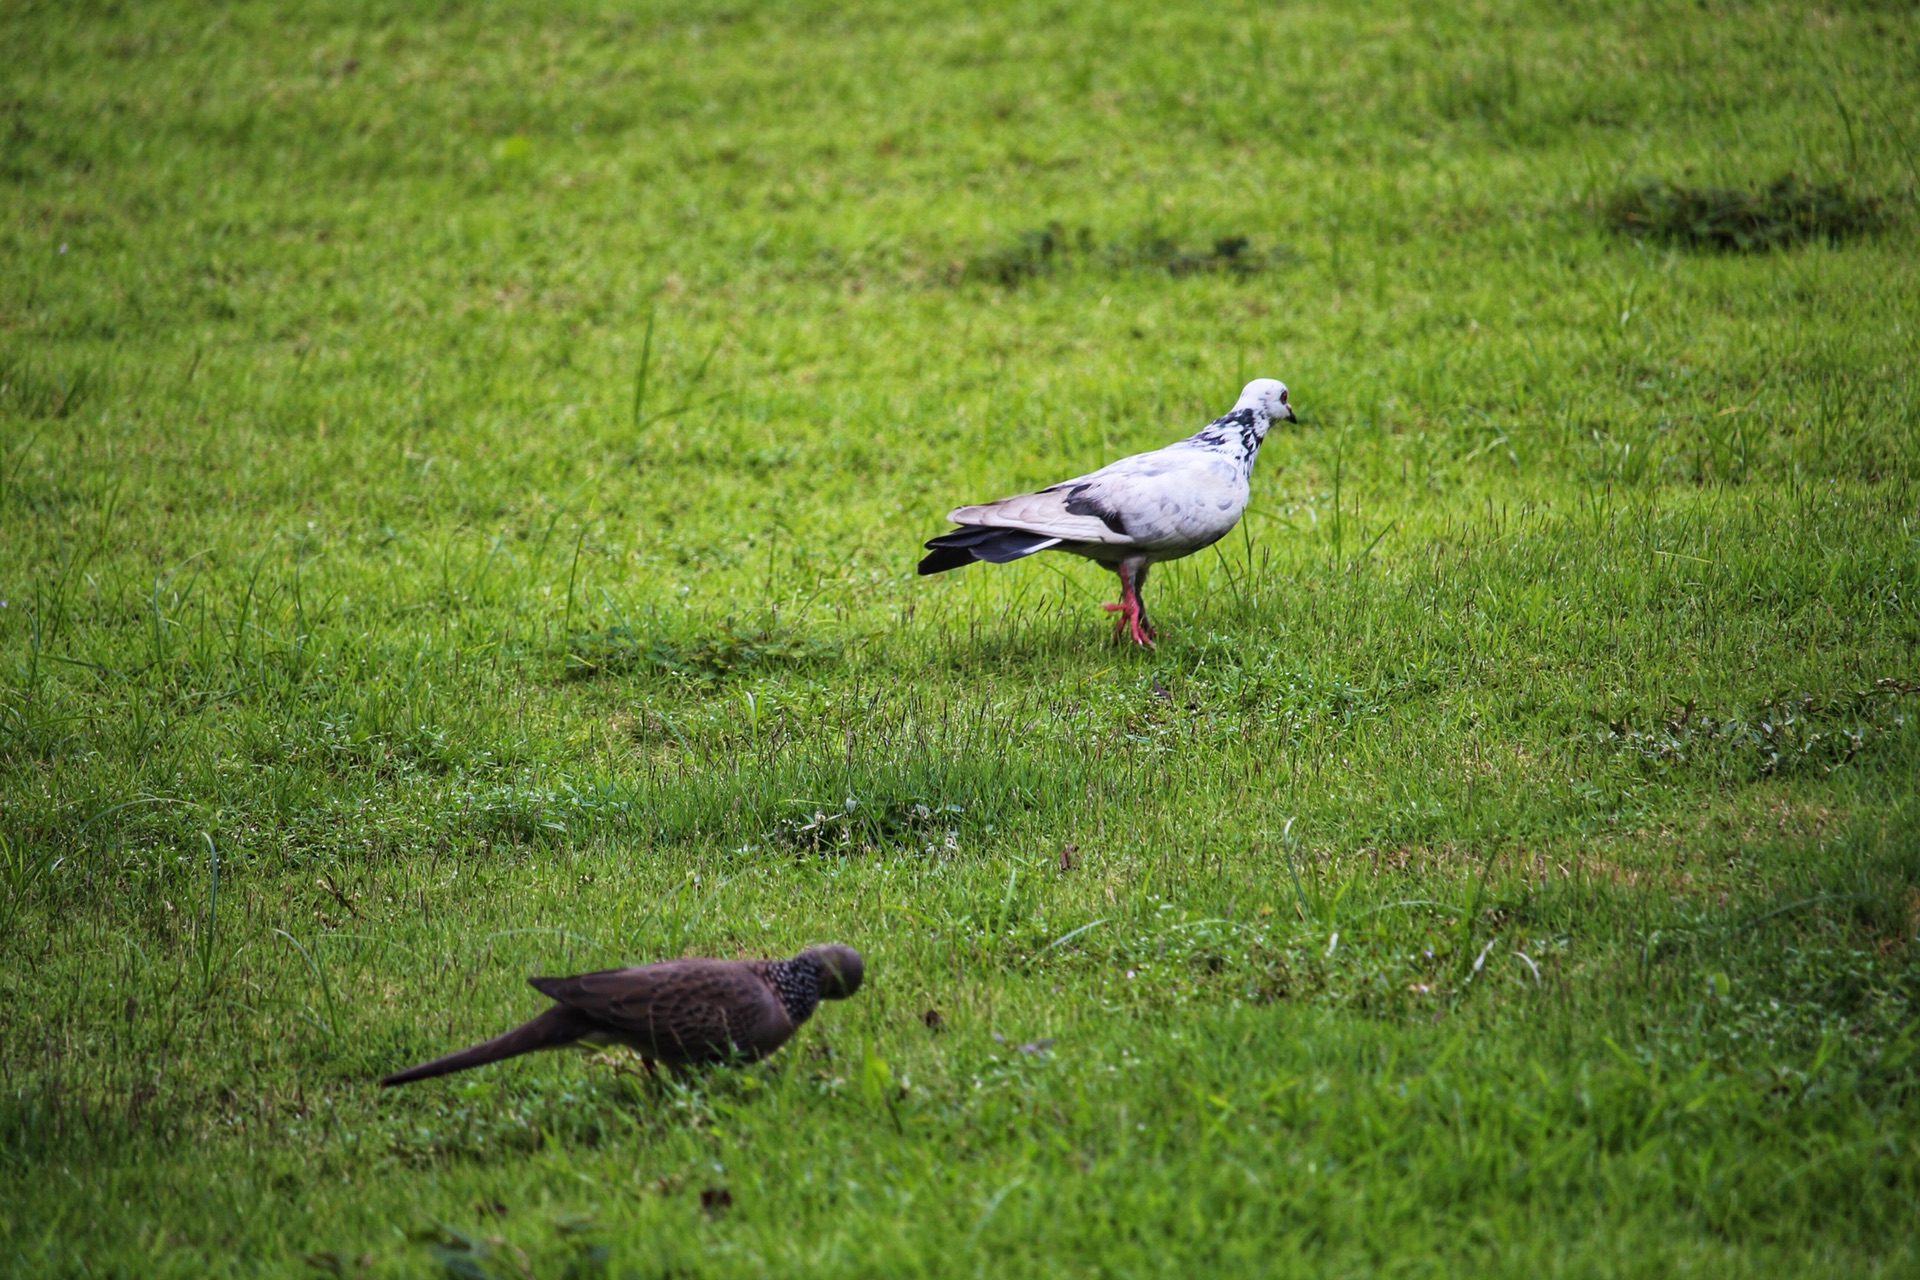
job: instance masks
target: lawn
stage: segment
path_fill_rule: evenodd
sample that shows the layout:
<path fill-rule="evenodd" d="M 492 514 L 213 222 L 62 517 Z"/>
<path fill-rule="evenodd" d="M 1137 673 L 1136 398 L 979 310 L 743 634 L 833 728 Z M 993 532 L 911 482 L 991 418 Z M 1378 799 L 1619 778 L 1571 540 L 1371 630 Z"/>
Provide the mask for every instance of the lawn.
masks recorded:
<path fill-rule="evenodd" d="M 0 1272 L 66 1276 L 1912 1275 L 1920 1265 L 1920 244 L 1920 14 L 1909 4 L 926 5 L 21 3 L 0 12 Z M 950 506 L 1043 485 L 1197 430 L 1256 375 L 1286 379 L 1302 421 L 1268 438 L 1239 530 L 1153 578 L 1157 650 L 1110 641 L 1111 575 L 1055 555 L 921 579 L 913 565 Z M 545 1005 L 523 979 L 684 954 L 781 955 L 830 939 L 864 952 L 869 982 L 762 1065 L 653 1080 L 627 1055 L 548 1054 L 383 1093 L 380 1074 L 500 1031 Z"/>

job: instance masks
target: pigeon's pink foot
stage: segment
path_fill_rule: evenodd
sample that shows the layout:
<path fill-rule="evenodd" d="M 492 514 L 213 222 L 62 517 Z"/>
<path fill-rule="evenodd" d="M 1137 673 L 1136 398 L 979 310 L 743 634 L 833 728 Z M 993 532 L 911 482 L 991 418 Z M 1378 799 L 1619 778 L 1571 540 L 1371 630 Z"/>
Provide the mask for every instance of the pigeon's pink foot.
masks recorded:
<path fill-rule="evenodd" d="M 1122 615 L 1115 620 L 1114 631 L 1115 643 L 1129 635 L 1134 642 L 1145 647 L 1154 647 L 1155 636 L 1147 620 L 1139 589 L 1144 580 L 1147 564 L 1123 561 L 1114 567 L 1122 586 L 1121 600 L 1116 603 L 1105 603 L 1102 608 Z"/>
<path fill-rule="evenodd" d="M 1107 611 L 1121 614 L 1114 621 L 1113 638 L 1116 643 L 1129 637 L 1136 643 L 1146 647 L 1154 647 L 1157 638 L 1146 618 L 1137 596 L 1128 591 L 1121 602 L 1104 603 L 1102 607 Z"/>

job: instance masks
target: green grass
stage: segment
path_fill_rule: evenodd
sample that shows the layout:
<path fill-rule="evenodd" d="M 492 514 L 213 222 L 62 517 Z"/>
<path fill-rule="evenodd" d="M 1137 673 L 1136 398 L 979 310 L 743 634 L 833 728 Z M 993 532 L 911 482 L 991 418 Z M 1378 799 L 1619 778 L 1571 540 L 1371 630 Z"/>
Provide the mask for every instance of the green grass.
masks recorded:
<path fill-rule="evenodd" d="M 14 4 L 0 24 L 0 1267 L 33 1275 L 1911 1274 L 1920 1168 L 1920 435 L 1917 19 L 1911 5 L 1416 5 L 817 7 Z M 1304 422 L 1268 441 L 1240 532 L 1154 577 L 1157 652 L 1113 647 L 1095 569 L 1048 557 L 920 581 L 912 564 L 948 506 L 1051 481 L 1195 429 L 1257 374 L 1287 379 Z M 863 949 L 871 983 L 765 1066 L 655 1084 L 620 1059 L 553 1055 L 386 1094 L 378 1074 L 498 1030 L 541 1006 L 522 978 L 677 954 L 778 954 L 831 938 Z M 1868 234 L 1731 254 L 1620 233 L 1608 212 L 1636 191 L 1761 192 L 1781 177 L 1875 212 Z"/>

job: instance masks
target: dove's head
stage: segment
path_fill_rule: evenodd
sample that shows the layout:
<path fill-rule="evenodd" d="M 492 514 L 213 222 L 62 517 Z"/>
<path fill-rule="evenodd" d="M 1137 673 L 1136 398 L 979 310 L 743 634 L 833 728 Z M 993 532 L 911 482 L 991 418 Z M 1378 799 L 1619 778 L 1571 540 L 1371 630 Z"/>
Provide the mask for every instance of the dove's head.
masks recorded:
<path fill-rule="evenodd" d="M 1288 388 L 1278 380 L 1262 378 L 1254 380 L 1245 386 L 1234 409 L 1251 409 L 1269 421 L 1283 420 L 1289 422 L 1297 421 L 1289 400 Z"/>
<path fill-rule="evenodd" d="M 826 999 L 841 999 L 853 995 L 862 985 L 864 974 L 864 964 L 861 956 L 853 948 L 836 944 L 811 947 L 801 954 L 801 959 L 811 961 L 818 970 L 820 996 Z"/>

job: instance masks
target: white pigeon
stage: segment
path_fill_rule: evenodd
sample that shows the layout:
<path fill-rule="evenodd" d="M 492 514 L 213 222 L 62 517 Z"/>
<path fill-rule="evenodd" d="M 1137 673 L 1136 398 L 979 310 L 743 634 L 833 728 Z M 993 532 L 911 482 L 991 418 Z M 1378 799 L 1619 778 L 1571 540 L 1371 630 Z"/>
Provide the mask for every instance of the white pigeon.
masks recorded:
<path fill-rule="evenodd" d="M 1255 458 L 1273 420 L 1296 421 L 1285 384 L 1270 378 L 1248 383 L 1233 408 L 1190 437 L 1157 450 L 1123 458 L 1092 473 L 1029 493 L 954 509 L 946 517 L 961 527 L 929 540 L 917 572 L 926 576 L 981 560 L 1000 564 L 1052 548 L 1093 559 L 1119 574 L 1122 599 L 1103 608 L 1123 615 L 1115 620 L 1115 640 L 1128 628 L 1135 643 L 1151 645 L 1155 639 L 1140 596 L 1151 564 L 1182 558 L 1217 542 L 1236 525 L 1249 499 L 1249 479 Z"/>

